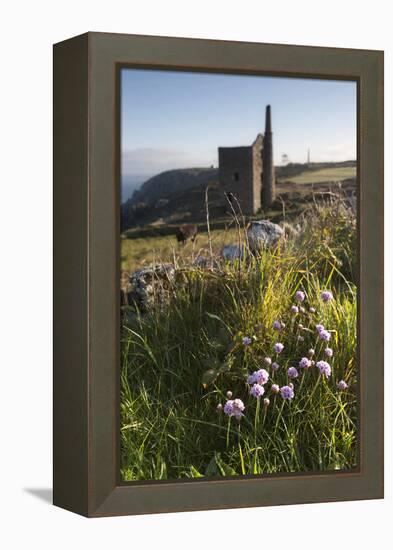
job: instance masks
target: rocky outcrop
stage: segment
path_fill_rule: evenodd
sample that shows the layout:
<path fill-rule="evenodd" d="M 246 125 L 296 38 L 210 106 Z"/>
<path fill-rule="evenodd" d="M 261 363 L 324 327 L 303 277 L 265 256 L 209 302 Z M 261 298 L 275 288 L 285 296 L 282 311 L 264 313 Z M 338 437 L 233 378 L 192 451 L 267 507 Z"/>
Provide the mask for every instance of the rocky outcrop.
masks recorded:
<path fill-rule="evenodd" d="M 126 293 L 126 305 L 136 305 L 140 310 L 145 311 L 151 306 L 155 305 L 163 306 L 168 303 L 173 292 L 173 284 L 175 281 L 176 271 L 173 264 L 157 264 L 140 269 L 129 277 Z"/>
<path fill-rule="evenodd" d="M 259 221 L 253 221 L 248 228 L 247 232 L 249 247 L 252 252 L 258 252 L 266 248 L 269 248 L 276 245 L 284 236 L 284 230 L 278 225 L 267 220 L 263 220 Z"/>
<path fill-rule="evenodd" d="M 227 261 L 233 261 L 241 259 L 244 259 L 245 255 L 245 250 L 243 245 L 235 244 L 230 244 L 225 246 L 221 249 L 221 250 L 220 254 L 223 259 Z"/>

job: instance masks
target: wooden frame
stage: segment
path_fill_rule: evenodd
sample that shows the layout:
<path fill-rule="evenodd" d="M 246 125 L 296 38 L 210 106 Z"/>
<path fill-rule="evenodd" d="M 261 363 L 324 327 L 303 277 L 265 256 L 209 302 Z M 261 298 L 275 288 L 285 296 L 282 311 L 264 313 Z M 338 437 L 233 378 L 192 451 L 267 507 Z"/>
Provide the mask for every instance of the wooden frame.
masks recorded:
<path fill-rule="evenodd" d="M 89 33 L 54 45 L 54 504 L 90 517 L 117 515 L 378 498 L 383 497 L 383 52 L 372 51 L 94 33 Z M 119 111 L 117 97 L 119 66 L 131 66 L 251 74 L 264 74 L 354 80 L 358 82 L 359 264 L 359 327 L 358 348 L 360 371 L 360 466 L 359 471 L 235 478 L 171 481 L 151 481 L 121 484 L 118 458 L 119 344 L 119 182 L 118 141 Z"/>

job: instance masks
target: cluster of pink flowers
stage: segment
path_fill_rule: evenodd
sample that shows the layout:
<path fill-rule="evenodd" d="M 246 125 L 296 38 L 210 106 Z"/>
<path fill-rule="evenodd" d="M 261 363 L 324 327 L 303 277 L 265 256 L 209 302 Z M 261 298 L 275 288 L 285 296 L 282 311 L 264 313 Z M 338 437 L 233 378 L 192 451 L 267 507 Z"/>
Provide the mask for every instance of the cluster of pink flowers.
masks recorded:
<path fill-rule="evenodd" d="M 280 392 L 283 399 L 288 400 L 292 400 L 294 397 L 294 390 L 292 386 L 288 385 L 281 387 Z"/>
<path fill-rule="evenodd" d="M 282 352 L 284 348 L 284 345 L 282 343 L 278 342 L 276 343 L 275 343 L 273 347 L 274 347 L 274 351 L 278 354 Z"/>
<path fill-rule="evenodd" d="M 280 395 L 283 400 L 290 401 L 295 398 L 295 388 L 291 380 L 296 381 L 303 372 L 315 366 L 322 378 L 329 380 L 332 374 L 332 367 L 326 360 L 312 360 L 316 354 L 316 349 L 310 348 L 307 356 L 302 357 L 298 362 L 298 368 L 289 365 L 286 372 L 289 382 L 281 387 L 274 380 L 270 387 L 271 395 Z M 269 372 L 263 367 L 251 373 L 247 378 L 250 395 L 258 400 L 266 394 L 266 386 L 269 380 Z M 239 419 L 244 415 L 245 405 L 239 398 L 232 400 L 232 392 L 227 392 L 227 401 L 223 408 L 221 404 L 217 409 L 224 410 L 225 414 Z M 291 305 L 292 314 L 302 314 L 306 311 L 303 305 L 306 299 L 306 293 L 299 289 L 295 294 L 295 301 L 298 305 Z M 327 330 L 323 324 L 317 322 L 315 329 L 318 340 L 328 343 L 331 339 L 331 331 Z M 279 370 L 280 365 L 269 357 L 264 357 L 264 364 L 275 373 Z M 333 294 L 327 290 L 323 290 L 320 295 L 322 302 L 327 303 L 333 301 Z M 275 319 L 272 326 L 273 330 L 279 332 L 285 328 L 285 323 L 279 319 Z M 273 344 L 273 350 L 277 357 L 284 351 L 284 345 L 281 341 Z M 338 391 L 345 391 L 349 388 L 346 380 L 340 380 L 337 384 Z M 334 353 L 332 347 L 325 347 L 324 354 L 327 359 L 332 358 Z M 311 333 L 310 329 L 298 322 L 297 328 L 305 334 Z M 245 346 L 249 346 L 253 339 L 247 336 L 242 339 Z M 265 407 L 269 406 L 270 400 L 266 396 L 263 401 Z M 316 314 L 315 308 L 309 307 L 309 313 Z M 298 341 L 303 341 L 304 337 L 298 337 Z"/>
<path fill-rule="evenodd" d="M 233 400 L 229 399 L 226 403 L 224 407 L 224 413 L 231 417 L 233 416 L 238 419 L 240 419 L 243 415 L 243 411 L 245 410 L 245 406 L 242 400 L 238 398 L 237 398 Z"/>
<path fill-rule="evenodd" d="M 312 366 L 312 363 L 310 359 L 306 357 L 303 357 L 299 362 L 299 368 L 303 368 L 306 369 Z"/>
<path fill-rule="evenodd" d="M 262 396 L 265 392 L 263 385 L 256 383 L 254 384 L 253 384 L 250 390 L 250 393 L 253 397 L 258 398 Z"/>
<path fill-rule="evenodd" d="M 251 385 L 256 383 L 262 385 L 266 384 L 269 379 L 269 373 L 264 369 L 259 369 L 248 376 L 247 383 Z"/>

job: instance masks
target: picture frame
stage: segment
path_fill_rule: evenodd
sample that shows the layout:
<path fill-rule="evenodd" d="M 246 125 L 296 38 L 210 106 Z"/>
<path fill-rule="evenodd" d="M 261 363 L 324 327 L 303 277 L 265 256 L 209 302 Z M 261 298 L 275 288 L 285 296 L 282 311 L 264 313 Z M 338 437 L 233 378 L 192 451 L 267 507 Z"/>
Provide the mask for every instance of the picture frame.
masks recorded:
<path fill-rule="evenodd" d="M 383 498 L 383 110 L 383 52 L 379 51 L 237 42 L 89 32 L 54 45 L 54 313 L 53 500 L 55 505 L 85 516 L 92 517 L 338 501 Z M 358 295 L 359 431 L 360 467 L 355 471 L 323 472 L 274 475 L 154 481 L 121 482 L 119 464 L 119 385 L 120 353 L 119 221 L 120 211 L 119 123 L 119 76 L 121 67 L 129 67 L 236 74 L 272 75 L 356 81 L 358 105 L 357 154 L 359 291 Z"/>

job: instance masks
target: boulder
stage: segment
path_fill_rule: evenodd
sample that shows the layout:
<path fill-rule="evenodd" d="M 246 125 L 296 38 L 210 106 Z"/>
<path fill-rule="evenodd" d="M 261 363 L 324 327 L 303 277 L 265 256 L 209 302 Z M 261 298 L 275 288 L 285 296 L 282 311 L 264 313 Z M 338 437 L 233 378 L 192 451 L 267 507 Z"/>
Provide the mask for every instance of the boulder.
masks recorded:
<path fill-rule="evenodd" d="M 245 255 L 245 250 L 243 245 L 235 244 L 231 244 L 224 246 L 221 250 L 220 255 L 227 261 L 234 261 L 240 259 L 244 259 Z"/>
<path fill-rule="evenodd" d="M 133 300 L 143 311 L 154 305 L 164 305 L 168 303 L 172 292 L 172 287 L 175 280 L 176 272 L 175 268 L 173 264 L 157 264 L 140 269 L 133 273 L 129 278 L 132 289 Z"/>
<path fill-rule="evenodd" d="M 263 220 L 259 221 L 255 221 L 251 222 L 248 228 L 247 233 L 250 249 L 255 252 L 274 246 L 284 237 L 284 230 L 278 225 L 267 220 Z"/>

